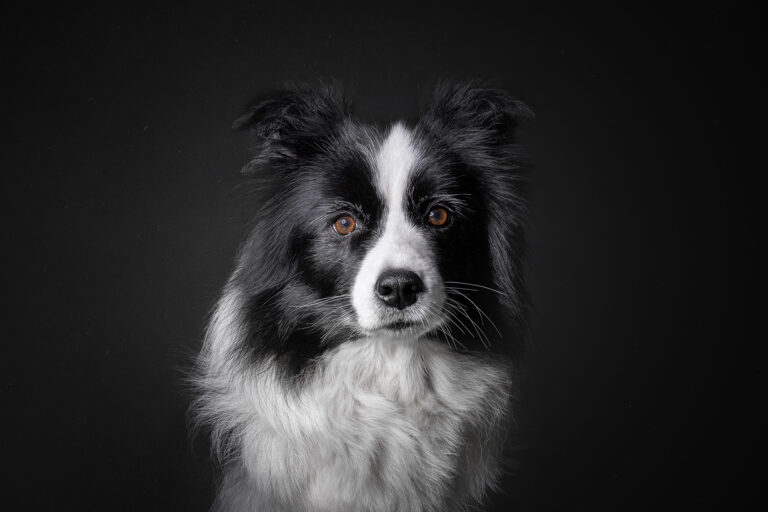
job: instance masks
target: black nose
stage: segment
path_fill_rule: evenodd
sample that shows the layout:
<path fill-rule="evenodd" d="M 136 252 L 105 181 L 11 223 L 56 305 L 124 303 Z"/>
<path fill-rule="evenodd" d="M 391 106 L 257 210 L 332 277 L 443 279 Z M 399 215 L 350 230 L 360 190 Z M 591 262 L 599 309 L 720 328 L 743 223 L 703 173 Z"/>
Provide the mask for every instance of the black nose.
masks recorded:
<path fill-rule="evenodd" d="M 418 294 L 424 290 L 423 282 L 416 273 L 406 270 L 388 270 L 381 274 L 376 284 L 375 289 L 377 296 L 385 303 L 390 306 L 400 309 L 404 309 L 417 301 Z"/>

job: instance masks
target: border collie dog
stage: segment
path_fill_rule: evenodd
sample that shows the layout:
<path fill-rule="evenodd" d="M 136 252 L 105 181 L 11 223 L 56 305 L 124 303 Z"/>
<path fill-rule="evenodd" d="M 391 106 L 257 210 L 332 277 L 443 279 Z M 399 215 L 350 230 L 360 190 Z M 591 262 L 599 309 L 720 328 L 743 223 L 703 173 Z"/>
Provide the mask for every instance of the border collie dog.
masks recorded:
<path fill-rule="evenodd" d="M 212 317 L 198 362 L 196 420 L 208 428 L 223 470 L 215 511 L 432 511 L 465 510 L 478 505 L 497 480 L 505 429 L 509 419 L 515 364 L 526 322 L 527 297 L 523 276 L 525 212 L 524 183 L 513 132 L 521 120 L 531 115 L 525 105 L 501 91 L 471 83 L 439 85 L 418 123 L 378 127 L 355 120 L 343 95 L 332 86 L 296 86 L 255 103 L 234 125 L 251 131 L 256 154 L 243 170 L 255 185 L 255 221 Z"/>

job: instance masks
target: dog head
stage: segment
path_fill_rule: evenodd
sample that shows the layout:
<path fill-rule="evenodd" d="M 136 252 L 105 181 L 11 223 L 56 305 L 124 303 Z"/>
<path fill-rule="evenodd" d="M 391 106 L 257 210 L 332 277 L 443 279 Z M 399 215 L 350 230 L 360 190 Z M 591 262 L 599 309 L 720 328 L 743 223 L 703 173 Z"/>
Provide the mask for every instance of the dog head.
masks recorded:
<path fill-rule="evenodd" d="M 255 138 L 255 156 L 243 171 L 252 178 L 257 197 L 254 229 L 242 249 L 232 282 L 246 298 L 252 351 L 284 359 L 294 371 L 332 345 L 367 336 L 418 340 L 422 336 L 442 337 L 456 348 L 472 349 L 491 345 L 492 334 L 502 325 L 519 326 L 524 319 L 525 294 L 521 261 L 524 245 L 525 202 L 514 137 L 518 122 L 531 114 L 524 105 L 503 92 L 468 84 L 439 86 L 422 118 L 412 128 L 400 123 L 381 129 L 355 120 L 341 94 L 332 87 L 297 87 L 256 102 L 234 125 L 249 129 Z"/>

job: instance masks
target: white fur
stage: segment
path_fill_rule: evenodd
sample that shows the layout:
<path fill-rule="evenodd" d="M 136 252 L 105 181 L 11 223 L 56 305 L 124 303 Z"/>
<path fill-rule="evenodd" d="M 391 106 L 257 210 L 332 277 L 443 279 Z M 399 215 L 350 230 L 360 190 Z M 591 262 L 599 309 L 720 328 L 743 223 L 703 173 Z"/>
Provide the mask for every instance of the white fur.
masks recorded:
<path fill-rule="evenodd" d="M 410 131 L 401 124 L 396 124 L 385 139 L 375 160 L 376 186 L 386 206 L 383 234 L 372 249 L 365 256 L 356 277 L 352 292 L 352 303 L 356 312 L 359 325 L 364 330 L 375 331 L 385 324 L 400 320 L 419 322 L 418 330 L 409 334 L 416 335 L 432 330 L 440 324 L 444 317 L 442 310 L 445 299 L 444 285 L 438 271 L 433 250 L 425 238 L 422 227 L 415 226 L 406 213 L 404 203 L 408 189 L 410 175 L 419 158 L 418 152 L 413 143 Z M 425 289 L 418 302 L 404 311 L 398 311 L 381 303 L 375 294 L 375 285 L 382 272 L 389 269 L 397 269 L 413 271 L 422 279 Z"/>
<path fill-rule="evenodd" d="M 221 301 L 210 329 L 203 355 L 208 371 L 199 411 L 214 427 L 214 440 L 229 439 L 223 449 L 231 457 L 218 500 L 217 510 L 258 511 L 427 511 L 464 510 L 469 501 L 478 500 L 496 479 L 500 426 L 508 404 L 510 384 L 508 369 L 503 364 L 451 351 L 442 341 L 367 338 L 345 343 L 325 354 L 314 373 L 300 387 L 289 387 L 267 360 L 258 368 L 236 367 L 238 359 L 224 355 L 232 340 L 226 339 L 240 332 L 238 311 L 241 299 L 238 290 L 230 288 Z"/>

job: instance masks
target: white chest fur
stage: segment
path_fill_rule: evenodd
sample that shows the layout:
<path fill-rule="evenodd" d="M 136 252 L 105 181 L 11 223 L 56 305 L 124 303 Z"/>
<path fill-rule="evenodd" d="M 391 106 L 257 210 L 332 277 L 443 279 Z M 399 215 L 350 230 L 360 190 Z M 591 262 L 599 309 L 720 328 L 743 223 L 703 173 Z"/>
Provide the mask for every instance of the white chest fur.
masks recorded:
<path fill-rule="evenodd" d="M 496 477 L 500 428 L 509 402 L 509 374 L 504 364 L 453 352 L 441 342 L 365 339 L 346 343 L 326 354 L 313 375 L 295 389 L 284 384 L 268 366 L 239 375 L 237 385 L 227 387 L 230 429 L 234 436 L 235 459 L 229 466 L 218 501 L 222 510 L 414 511 L 462 509 L 462 504 L 479 499 Z"/>

